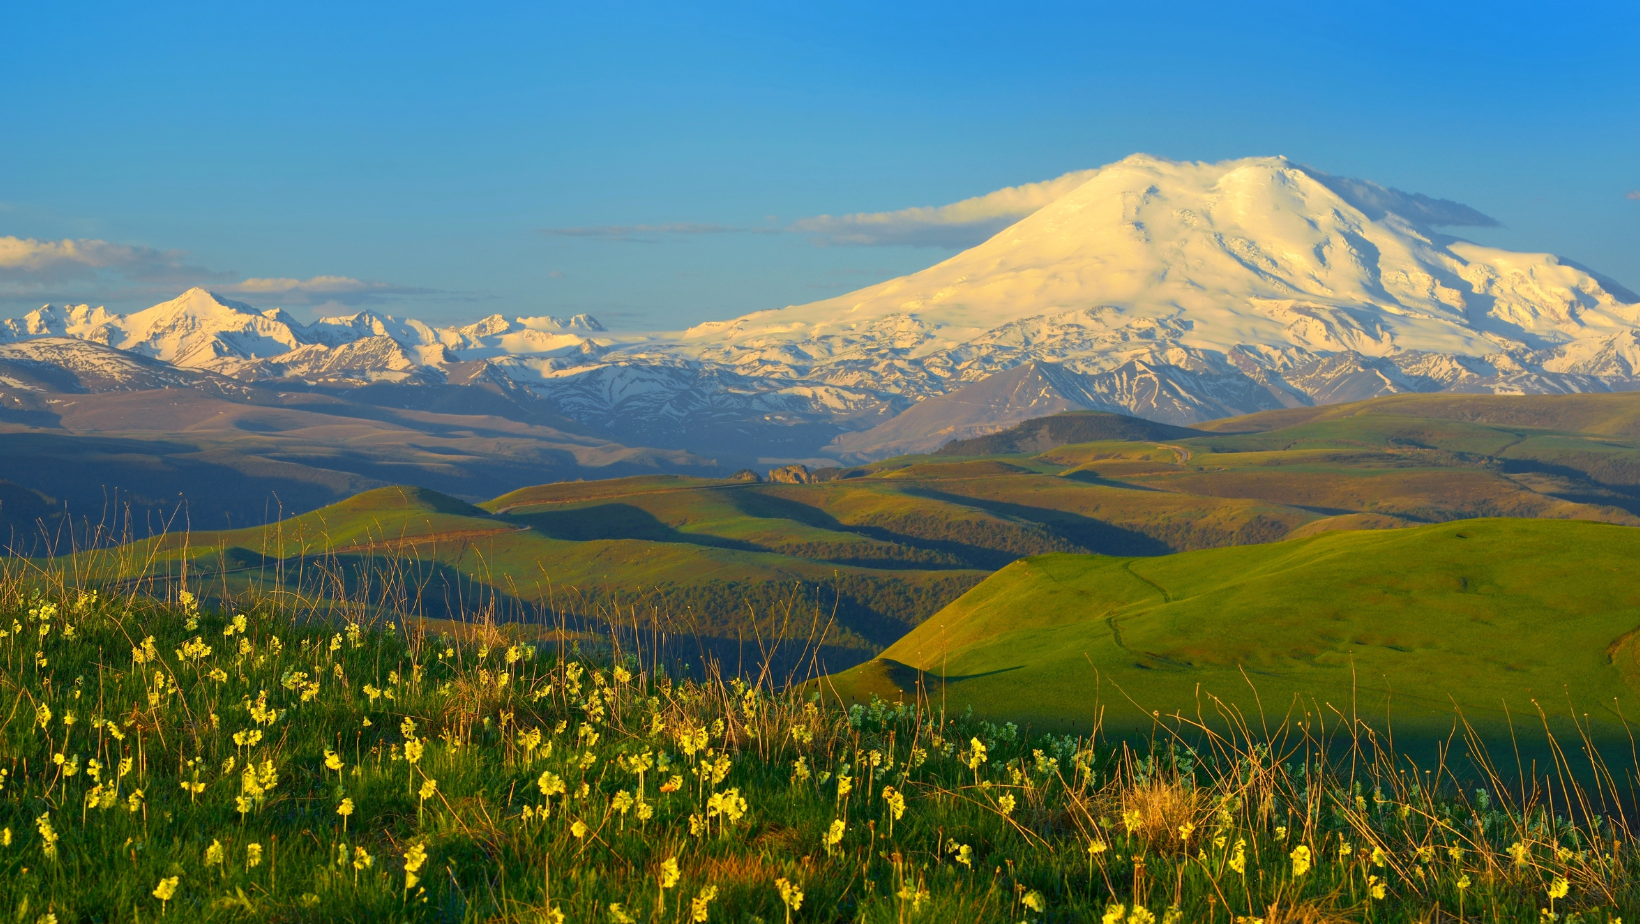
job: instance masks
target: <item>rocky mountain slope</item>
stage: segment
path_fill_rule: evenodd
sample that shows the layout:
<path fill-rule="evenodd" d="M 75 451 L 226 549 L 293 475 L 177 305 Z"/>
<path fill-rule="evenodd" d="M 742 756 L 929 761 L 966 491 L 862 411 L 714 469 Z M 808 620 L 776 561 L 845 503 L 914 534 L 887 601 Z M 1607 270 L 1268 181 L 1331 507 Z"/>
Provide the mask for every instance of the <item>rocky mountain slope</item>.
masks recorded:
<path fill-rule="evenodd" d="M 991 239 L 925 270 L 835 298 L 661 334 L 611 333 L 591 318 L 489 318 L 465 327 L 441 327 L 369 313 L 302 324 L 280 310 L 263 311 L 198 290 L 126 317 L 87 307 L 45 308 L 0 327 L 0 341 L 67 335 L 244 382 L 299 382 L 322 386 L 437 385 L 477 375 L 504 379 L 559 413 L 620 441 L 769 459 L 876 458 L 989 432 L 1053 410 L 1080 408 L 1122 412 L 1173 424 L 1408 392 L 1555 393 L 1640 388 L 1640 297 L 1607 278 L 1554 255 L 1517 253 L 1477 245 L 1436 229 L 1492 222 L 1466 206 L 1328 175 L 1277 156 L 1211 164 L 1175 162 L 1137 155 L 1093 172 L 1086 182 Z M 957 393 L 1003 372 L 990 392 L 1017 391 L 1019 374 L 1048 383 L 1033 398 L 969 400 Z"/>

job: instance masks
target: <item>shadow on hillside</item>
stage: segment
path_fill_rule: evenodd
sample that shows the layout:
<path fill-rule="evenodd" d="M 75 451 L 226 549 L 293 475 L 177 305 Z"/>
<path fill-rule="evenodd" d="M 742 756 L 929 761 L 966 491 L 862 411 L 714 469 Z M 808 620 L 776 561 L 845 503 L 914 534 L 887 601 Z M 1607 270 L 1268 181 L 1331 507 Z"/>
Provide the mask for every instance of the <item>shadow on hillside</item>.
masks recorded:
<path fill-rule="evenodd" d="M 626 539 L 687 544 L 751 552 L 766 551 L 761 547 L 752 543 L 706 534 L 679 531 L 659 520 L 647 511 L 627 503 L 607 503 L 594 506 L 544 510 L 525 514 L 509 514 L 507 518 L 526 525 L 550 538 L 569 541 L 616 540 Z"/>
<path fill-rule="evenodd" d="M 841 522 L 825 511 L 797 501 L 753 491 L 738 491 L 732 496 L 736 507 L 749 516 L 764 519 L 787 519 L 815 528 L 859 536 L 868 539 L 952 556 L 965 566 L 985 570 L 998 570 L 1025 554 L 1033 554 L 1037 551 L 1063 550 L 1046 548 L 1030 551 L 990 547 L 954 538 L 936 538 L 882 525 L 848 524 Z M 885 567 L 881 563 L 872 562 L 872 567 Z M 912 567 L 929 567 L 919 563 Z"/>
<path fill-rule="evenodd" d="M 88 583 L 165 601 L 187 588 L 209 609 L 253 605 L 256 600 L 293 608 L 310 620 L 383 621 L 403 626 L 427 620 L 444 621 L 457 633 L 464 627 L 508 626 L 545 649 L 585 648 L 595 656 L 635 654 L 644 662 L 699 678 L 715 673 L 783 685 L 847 669 L 867 660 L 910 628 L 886 613 L 907 592 L 878 580 L 844 576 L 796 594 L 790 582 L 710 582 L 705 586 L 647 588 L 632 595 L 514 583 L 505 575 L 468 575 L 448 562 L 349 554 L 294 555 L 283 559 L 238 546 L 160 564 L 143 576 L 101 581 L 87 573 Z M 948 603 L 974 583 L 955 575 L 942 585 L 920 588 L 923 615 Z"/>
<path fill-rule="evenodd" d="M 1143 533 L 1066 511 L 971 497 L 919 487 L 915 493 L 920 496 L 946 503 L 973 507 L 1000 517 L 1029 521 L 1039 524 L 1090 552 L 1114 556 L 1156 556 L 1169 554 L 1175 550 L 1166 543 Z"/>
<path fill-rule="evenodd" d="M 903 689 L 914 690 L 918 689 L 933 690 L 964 681 L 1005 674 L 1023 669 L 1023 664 L 972 674 L 938 674 L 921 670 L 915 667 L 893 659 L 882 658 L 877 660 L 883 667 L 887 676 Z"/>
<path fill-rule="evenodd" d="M 1078 470 L 1063 473 L 1058 476 L 1066 480 L 1096 486 L 1128 490 L 1163 493 L 1160 489 L 1144 485 L 1110 479 L 1100 476 L 1095 470 Z"/>

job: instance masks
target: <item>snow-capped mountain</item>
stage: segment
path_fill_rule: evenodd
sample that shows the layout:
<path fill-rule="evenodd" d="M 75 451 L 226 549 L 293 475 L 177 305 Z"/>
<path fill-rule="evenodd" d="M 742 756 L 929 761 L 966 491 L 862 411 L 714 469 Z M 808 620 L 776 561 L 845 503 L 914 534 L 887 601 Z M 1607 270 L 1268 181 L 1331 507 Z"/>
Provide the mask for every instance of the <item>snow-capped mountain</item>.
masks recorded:
<path fill-rule="evenodd" d="M 598 349 L 587 336 L 604 328 L 592 317 L 580 314 L 566 321 L 551 317 L 505 319 L 498 314 L 464 327 L 435 328 L 416 320 L 402 320 L 365 311 L 350 317 L 322 318 L 306 326 L 278 308 L 263 311 L 197 287 L 176 298 L 124 317 L 84 305 L 61 307 L 47 305 L 18 319 L 0 321 L 0 342 L 47 337 L 68 337 L 102 344 L 188 369 L 202 369 L 250 380 L 293 378 L 316 384 L 442 381 L 445 367 L 470 360 L 519 355 L 540 358 L 564 354 L 586 355 Z"/>
<path fill-rule="evenodd" d="M 1328 175 L 1277 157 L 1185 164 L 1138 155 L 1093 172 L 1087 181 L 989 240 L 925 270 L 835 298 L 701 325 L 675 334 L 614 334 L 590 318 L 488 318 L 466 327 L 440 327 L 368 313 L 301 324 L 279 310 L 262 311 L 197 290 L 124 318 L 85 306 L 42 309 L 0 328 L 0 340 L 60 336 L 87 339 L 172 363 L 243 379 L 298 379 L 321 385 L 444 382 L 458 364 L 481 363 L 576 419 L 629 440 L 777 457 L 865 458 L 910 448 L 895 432 L 937 433 L 929 405 L 914 427 L 887 423 L 909 407 L 1027 364 L 1053 385 L 1054 401 L 1181 424 L 1277 407 L 1336 402 L 1404 391 L 1563 392 L 1640 388 L 1640 296 L 1569 260 L 1484 247 L 1434 229 L 1491 221 L 1465 206 Z M 963 418 L 964 435 L 1009 425 L 1032 401 L 1014 401 L 991 420 Z"/>

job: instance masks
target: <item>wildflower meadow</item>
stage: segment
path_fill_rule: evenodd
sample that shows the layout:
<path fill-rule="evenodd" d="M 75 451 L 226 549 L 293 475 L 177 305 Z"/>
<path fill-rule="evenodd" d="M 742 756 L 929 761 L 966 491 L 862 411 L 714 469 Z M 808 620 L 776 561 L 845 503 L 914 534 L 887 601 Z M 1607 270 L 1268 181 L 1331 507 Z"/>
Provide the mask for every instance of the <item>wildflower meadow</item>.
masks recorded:
<path fill-rule="evenodd" d="M 271 599 L 199 601 L 185 591 L 154 597 L 13 577 L 0 586 L 0 916 L 15 922 L 127 921 L 884 922 L 1363 922 L 1640 921 L 1640 857 L 1622 812 L 1579 788 L 1510 790 L 1496 775 L 1477 784 L 1453 770 L 1421 770 L 1389 754 L 1333 753 L 1309 743 L 1222 732 L 1138 742 L 1034 734 L 1028 729 L 943 712 L 937 699 L 843 704 L 820 682 L 786 685 L 665 666 L 611 644 L 581 649 L 490 623 L 442 635 L 409 618 L 352 619 Z"/>

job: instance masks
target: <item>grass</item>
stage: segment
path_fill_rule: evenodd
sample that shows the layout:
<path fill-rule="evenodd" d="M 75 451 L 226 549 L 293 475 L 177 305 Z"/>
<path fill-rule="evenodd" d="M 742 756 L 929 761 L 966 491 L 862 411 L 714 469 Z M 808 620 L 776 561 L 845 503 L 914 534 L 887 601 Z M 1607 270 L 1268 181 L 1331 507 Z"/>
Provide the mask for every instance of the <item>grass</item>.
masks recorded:
<path fill-rule="evenodd" d="M 889 647 L 878 660 L 836 678 L 838 689 L 854 696 L 904 696 L 923 683 L 953 709 L 972 708 L 1054 727 L 1150 730 L 1157 713 L 1199 719 L 1229 713 L 1261 727 L 1340 723 L 1369 715 L 1406 742 L 1462 736 L 1455 709 L 1474 732 L 1497 742 L 1550 725 L 1559 733 L 1628 747 L 1640 704 L 1640 588 L 1629 575 L 1640 548 L 1640 529 L 1580 521 L 1488 519 L 1395 530 L 1334 532 L 1279 543 L 1191 552 L 1153 558 L 1053 555 L 1026 558 L 1005 568 Z"/>
<path fill-rule="evenodd" d="M 1640 907 L 1640 858 L 1623 817 L 1511 790 L 1493 777 L 1479 791 L 1444 767 L 1423 774 L 1392 756 L 1336 763 L 1314 739 L 1206 735 L 1196 751 L 1165 743 L 1138 752 L 1090 734 L 1049 735 L 944 712 L 929 698 L 841 707 L 762 677 L 685 679 L 635 650 L 585 657 L 553 643 L 525 643 L 478 619 L 443 637 L 411 618 L 376 625 L 311 617 L 315 601 L 284 594 L 237 597 L 215 611 L 182 594 L 169 605 L 135 593 L 98 595 L 12 559 L 0 576 L 0 744 L 0 912 L 17 921 L 778 921 L 1295 922 L 1536 921 L 1548 910 L 1560 920 L 1609 924 Z"/>
<path fill-rule="evenodd" d="M 1631 395 L 1548 398 L 1416 396 L 1257 415 L 1172 441 L 1103 441 L 993 457 L 913 456 L 848 470 L 845 477 L 818 484 L 759 484 L 665 474 L 535 486 L 475 504 L 416 487 L 377 489 L 263 528 L 184 531 L 78 557 L 70 567 L 100 581 L 189 580 L 214 597 L 279 587 L 307 593 L 344 572 L 349 591 L 381 581 L 370 572 L 402 575 L 418 599 L 394 603 L 440 619 L 465 610 L 494 608 L 499 618 L 539 619 L 566 610 L 594 621 L 642 624 L 651 632 L 716 639 L 721 648 L 775 635 L 808 638 L 822 622 L 828 662 L 839 669 L 881 651 L 994 571 L 1024 556 L 1065 551 L 1127 557 L 1265 543 L 1338 531 L 1397 528 L 1480 517 L 1602 520 L 1640 526 L 1640 431 L 1628 423 L 1640 407 Z M 0 514 L 47 516 L 50 504 L 0 484 Z M 75 540 L 95 546 L 109 534 L 81 526 Z"/>

